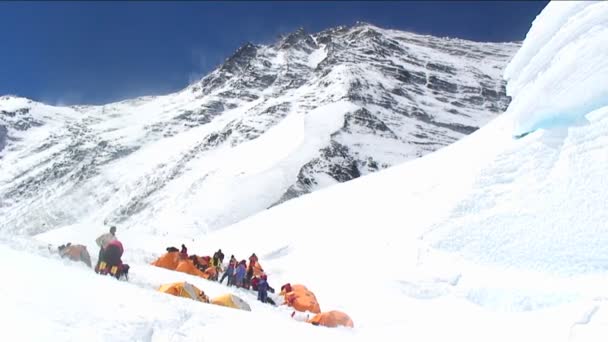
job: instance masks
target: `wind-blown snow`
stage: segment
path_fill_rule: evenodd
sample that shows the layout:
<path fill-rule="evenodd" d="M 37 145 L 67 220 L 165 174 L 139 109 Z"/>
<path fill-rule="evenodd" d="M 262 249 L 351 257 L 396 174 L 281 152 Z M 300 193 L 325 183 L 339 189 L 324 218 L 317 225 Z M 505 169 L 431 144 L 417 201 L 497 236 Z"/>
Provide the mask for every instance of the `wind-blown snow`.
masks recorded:
<path fill-rule="evenodd" d="M 160 231 L 137 226 L 117 233 L 126 246 L 125 261 L 132 265 L 132 280 L 128 284 L 100 277 L 82 267 L 50 256 L 38 242 L 0 235 L 0 269 L 14 277 L 0 294 L 5 311 L 6 332 L 26 340 L 39 340 L 54 336 L 60 339 L 143 340 L 232 340 L 263 336 L 266 340 L 405 341 L 604 341 L 608 332 L 608 213 L 605 209 L 608 190 L 608 105 L 591 100 L 606 88 L 599 78 L 594 84 L 582 76 L 605 75 L 608 56 L 604 37 L 597 34 L 606 27 L 608 3 L 554 3 L 542 12 L 506 74 L 514 99 L 507 112 L 476 132 L 443 149 L 416 160 L 297 198 L 202 237 L 188 235 L 188 230 Z M 315 293 L 323 311 L 335 309 L 347 312 L 355 321 L 355 329 L 326 329 L 290 320 L 288 310 L 258 304 L 250 293 L 236 291 L 252 304 L 252 313 L 208 306 L 152 291 L 164 282 L 188 280 L 212 295 L 232 290 L 218 284 L 147 265 L 169 245 L 187 244 L 190 252 L 206 255 L 220 248 L 228 255 L 235 254 L 240 260 L 255 251 L 275 288 L 286 282 L 303 283 Z M 270 165 L 293 165 L 283 157 L 302 156 L 326 139 L 346 112 L 356 109 L 344 103 L 321 109 L 307 117 L 291 112 L 289 119 L 250 144 L 270 145 L 282 141 L 269 155 L 251 165 L 241 184 L 225 183 L 227 187 L 242 185 L 243 196 L 259 174 L 261 183 L 268 181 L 265 172 Z M 38 235 L 35 239 L 46 243 L 86 243 L 94 253 L 93 239 L 106 228 L 72 226 Z M 248 144 L 229 150 L 220 170 L 233 175 L 240 171 L 240 160 L 248 160 Z M 567 59 L 572 48 L 585 46 L 581 54 L 594 61 Z M 550 106 L 533 103 L 532 99 L 554 99 L 557 112 L 543 112 Z M 117 300 L 109 301 L 97 296 L 86 298 L 83 292 L 87 287 Z M 304 139 L 306 129 L 325 132 L 315 138 Z M 514 134 L 536 131 L 515 140 Z M 39 329 L 24 329 L 25 320 Z M 218 197 L 218 202 L 229 206 L 230 200 Z M 582 96 L 578 86 L 594 96 Z M 66 302 L 75 306 L 66 312 Z M 34 286 L 41 276 L 46 281 Z M 560 121 L 559 127 L 546 123 Z M 555 54 L 542 52 L 549 47 Z"/>

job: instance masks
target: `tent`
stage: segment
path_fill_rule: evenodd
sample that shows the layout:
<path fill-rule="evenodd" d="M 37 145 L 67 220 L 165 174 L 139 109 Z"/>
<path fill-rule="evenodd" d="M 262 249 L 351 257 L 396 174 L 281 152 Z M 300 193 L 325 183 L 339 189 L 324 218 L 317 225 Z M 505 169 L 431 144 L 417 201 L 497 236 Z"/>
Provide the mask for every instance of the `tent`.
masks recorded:
<path fill-rule="evenodd" d="M 181 260 L 180 260 L 175 270 L 176 271 L 202 277 L 202 278 L 207 279 L 209 278 L 209 275 L 199 270 L 190 259 L 183 259 Z"/>
<path fill-rule="evenodd" d="M 63 245 L 58 248 L 60 256 L 63 258 L 68 258 L 74 261 L 80 261 L 84 262 L 87 266 L 92 267 L 91 258 L 86 247 L 87 246 L 77 244 L 75 245 L 68 243 L 67 245 Z"/>
<path fill-rule="evenodd" d="M 247 311 L 251 311 L 249 304 L 240 298 L 233 294 L 229 293 L 216 297 L 211 300 L 211 304 L 213 304 Z"/>
<path fill-rule="evenodd" d="M 332 327 L 343 326 L 353 328 L 354 326 L 352 319 L 345 313 L 340 311 L 334 310 L 327 312 L 319 313 L 307 322 L 316 325 L 322 325 L 328 327 Z"/>
<path fill-rule="evenodd" d="M 319 303 L 318 303 L 315 295 L 303 285 L 296 284 L 294 285 L 290 285 L 290 291 L 283 286 L 280 294 L 284 297 L 286 305 L 293 307 L 295 310 L 299 311 L 304 312 L 308 311 L 314 313 L 319 313 L 321 312 Z"/>
<path fill-rule="evenodd" d="M 159 289 L 159 291 L 176 296 L 181 297 L 187 298 L 205 303 L 209 303 L 209 299 L 202 290 L 191 284 L 186 282 L 177 282 L 175 283 L 162 285 Z"/>
<path fill-rule="evenodd" d="M 217 270 L 213 267 L 208 267 L 204 272 L 199 270 L 191 259 L 185 259 L 181 257 L 179 252 L 173 251 L 164 254 L 155 261 L 151 263 L 152 265 L 193 275 L 199 276 L 205 279 L 214 279 L 217 275 Z M 209 257 L 202 257 L 194 256 L 199 264 L 204 265 L 209 265 Z"/>
<path fill-rule="evenodd" d="M 209 267 L 207 267 L 203 273 L 206 275 L 206 279 L 216 279 L 218 274 L 217 270 L 215 267 L 211 266 Z"/>
<path fill-rule="evenodd" d="M 165 268 L 171 270 L 175 270 L 178 265 L 180 258 L 179 252 L 168 252 L 160 257 L 155 261 L 151 263 L 153 265 L 159 267 Z"/>

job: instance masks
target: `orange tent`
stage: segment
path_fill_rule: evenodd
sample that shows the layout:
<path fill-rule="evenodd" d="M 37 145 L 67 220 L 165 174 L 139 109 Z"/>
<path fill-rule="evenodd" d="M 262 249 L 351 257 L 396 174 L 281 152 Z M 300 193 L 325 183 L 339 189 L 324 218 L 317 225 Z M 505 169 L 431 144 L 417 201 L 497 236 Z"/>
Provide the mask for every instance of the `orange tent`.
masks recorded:
<path fill-rule="evenodd" d="M 288 292 L 283 288 L 280 295 L 284 296 L 285 304 L 294 308 L 295 310 L 303 312 L 308 311 L 314 313 L 319 313 L 321 312 L 319 303 L 318 303 L 315 295 L 303 285 L 295 284 L 297 285 L 291 285 L 291 291 Z"/>
<path fill-rule="evenodd" d="M 180 257 L 179 252 L 168 252 L 160 257 L 155 261 L 151 264 L 155 266 L 165 268 L 171 270 L 175 270 L 178 265 L 180 261 Z"/>
<path fill-rule="evenodd" d="M 206 268 L 204 272 L 206 275 L 206 279 L 215 279 L 213 278 L 217 276 L 217 271 L 215 267 L 211 266 L 207 268 Z"/>
<path fill-rule="evenodd" d="M 352 319 L 346 314 L 340 311 L 335 310 L 327 312 L 319 313 L 307 322 L 316 325 L 322 325 L 328 327 L 332 327 L 343 326 L 353 328 L 354 326 Z"/>
<path fill-rule="evenodd" d="M 176 271 L 185 273 L 202 277 L 202 278 L 207 279 L 209 278 L 208 274 L 205 273 L 201 271 L 193 264 L 192 260 L 188 259 L 183 259 L 181 260 L 180 260 L 175 270 Z"/>

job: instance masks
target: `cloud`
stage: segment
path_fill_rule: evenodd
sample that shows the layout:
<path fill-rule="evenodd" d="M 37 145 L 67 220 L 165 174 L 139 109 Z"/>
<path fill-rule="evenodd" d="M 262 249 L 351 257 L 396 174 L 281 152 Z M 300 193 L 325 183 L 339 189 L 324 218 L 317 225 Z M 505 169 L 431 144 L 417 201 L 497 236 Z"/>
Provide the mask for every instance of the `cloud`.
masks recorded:
<path fill-rule="evenodd" d="M 62 94 L 52 93 L 48 93 L 41 95 L 39 100 L 40 102 L 54 106 L 69 106 L 82 104 L 86 102 L 85 99 L 86 98 L 84 92 L 75 90 L 69 90 L 61 93 Z"/>
<path fill-rule="evenodd" d="M 214 68 L 218 67 L 227 56 L 222 56 L 215 50 L 209 48 L 197 47 L 191 50 L 191 57 L 193 68 L 187 75 L 188 85 L 196 82 L 211 72 Z"/>

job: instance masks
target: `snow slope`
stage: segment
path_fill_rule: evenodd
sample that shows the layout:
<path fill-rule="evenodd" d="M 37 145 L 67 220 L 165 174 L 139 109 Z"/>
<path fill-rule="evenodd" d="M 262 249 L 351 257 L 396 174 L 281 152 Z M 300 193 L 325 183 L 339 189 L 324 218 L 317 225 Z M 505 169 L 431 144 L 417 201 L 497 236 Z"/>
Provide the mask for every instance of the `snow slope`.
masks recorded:
<path fill-rule="evenodd" d="M 554 99 L 551 114 L 543 106 L 524 106 L 528 98 L 551 98 L 554 90 L 591 85 L 571 74 L 605 74 L 608 54 L 602 37 L 592 34 L 608 27 L 607 2 L 552 2 L 537 18 L 522 47 L 509 68 L 514 99 L 507 112 L 478 131 L 441 150 L 413 161 L 294 199 L 206 236 L 185 241 L 177 235 L 151 237 L 136 230 L 118 231 L 127 246 L 126 261 L 133 265 L 133 281 L 128 284 L 102 279 L 79 267 L 49 256 L 34 240 L 3 237 L 0 244 L 0 266 L 16 276 L 1 299 L 18 314 L 1 318 L 9 321 L 9 331 L 34 341 L 53 334 L 70 339 L 94 338 L 84 331 L 93 331 L 100 340 L 231 340 L 258 337 L 269 340 L 404 341 L 604 341 L 608 335 L 608 237 L 606 203 L 608 156 L 608 106 L 572 91 Z M 305 283 L 317 296 L 322 310 L 341 309 L 353 317 L 355 329 L 326 329 L 290 321 L 287 311 L 256 305 L 252 313 L 241 313 L 188 302 L 149 291 L 164 281 L 183 280 L 183 275 L 144 265 L 167 246 L 184 241 L 193 252 L 209 254 L 218 248 L 241 259 L 255 251 L 275 288 L 284 282 Z M 36 236 L 37 241 L 56 243 L 69 240 L 91 244 L 101 228 L 68 227 Z M 567 58 L 552 58 L 567 55 L 573 41 L 596 52 L 574 64 Z M 87 285 L 120 300 L 71 298 Z M 227 290 L 202 280 L 192 280 L 194 284 L 215 294 Z M 49 318 L 52 312 L 64 310 L 66 301 L 74 304 L 79 321 L 68 313 Z M 30 285 L 44 272 L 60 277 L 48 276 L 48 287 Z M 42 327 L 38 330 L 18 329 L 26 318 Z M 596 82 L 588 94 L 600 94 L 606 84 Z M 110 312 L 122 312 L 120 326 L 109 316 Z M 67 279 L 84 286 L 65 285 Z M 8 260 L 23 260 L 20 267 Z M 546 55 L 547 46 L 556 52 Z"/>

